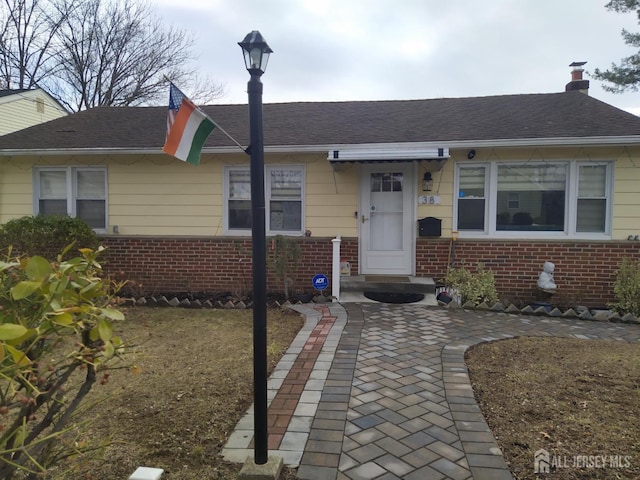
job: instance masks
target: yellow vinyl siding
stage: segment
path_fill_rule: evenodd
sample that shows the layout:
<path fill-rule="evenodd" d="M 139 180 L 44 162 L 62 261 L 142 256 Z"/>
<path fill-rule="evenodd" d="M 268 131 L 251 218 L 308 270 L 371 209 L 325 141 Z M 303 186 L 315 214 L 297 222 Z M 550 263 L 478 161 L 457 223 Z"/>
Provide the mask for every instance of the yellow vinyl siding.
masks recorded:
<path fill-rule="evenodd" d="M 113 227 L 117 226 L 120 235 L 219 235 L 222 215 L 222 187 L 221 183 L 222 169 L 220 162 L 215 162 L 204 156 L 199 167 L 194 166 L 165 156 L 154 156 L 149 155 L 142 157 L 129 157 L 108 165 L 109 210 L 109 233 L 113 232 Z"/>
<path fill-rule="evenodd" d="M 305 227 L 315 237 L 334 237 L 338 235 L 346 237 L 356 237 L 358 233 L 358 224 L 354 214 L 358 209 L 358 190 L 360 171 L 359 167 L 354 164 L 343 166 L 335 173 L 325 155 L 315 155 L 314 162 L 306 164 L 306 214 Z"/>
<path fill-rule="evenodd" d="M 614 174 L 615 180 L 613 214 L 613 232 L 612 237 L 615 239 L 625 239 L 630 235 L 640 235 L 640 152 L 636 149 L 628 149 L 617 155 L 616 169 Z"/>
<path fill-rule="evenodd" d="M 249 166 L 249 157 L 240 152 L 226 155 L 203 155 L 200 167 L 195 167 L 163 155 L 125 155 L 9 157 L 0 162 L 0 222 L 33 213 L 32 166 L 98 165 L 106 167 L 108 178 L 108 233 L 117 225 L 120 235 L 154 235 L 209 236 L 223 235 L 223 173 L 225 165 Z M 312 154 L 266 154 L 266 165 L 300 165 L 305 167 L 304 230 L 310 230 L 313 237 L 358 237 L 359 222 L 355 215 L 358 210 L 361 165 L 357 164 L 340 165 L 335 173 L 324 153 Z M 640 148 L 570 148 L 539 149 L 479 150 L 473 162 L 522 160 L 541 161 L 566 160 L 585 161 L 592 160 L 615 160 L 614 173 L 612 238 L 619 241 L 640 232 Z M 442 237 L 450 237 L 454 205 L 454 175 L 456 162 L 467 161 L 467 148 L 450 152 L 452 156 L 440 171 L 433 172 L 433 189 L 428 192 L 422 191 L 422 178 L 429 165 L 425 162 L 416 164 L 416 218 L 435 217 L 442 220 Z M 438 194 L 441 205 L 417 205 L 417 196 Z"/>
<path fill-rule="evenodd" d="M 151 235 L 222 235 L 223 195 L 223 170 L 225 166 L 248 166 L 248 158 L 240 153 L 236 155 L 203 155 L 200 166 L 196 167 L 161 156 L 152 156 L 123 158 L 108 165 L 109 198 L 109 218 L 110 232 L 116 224 L 120 234 Z M 265 160 L 267 165 L 303 165 L 305 169 L 305 217 L 304 228 L 311 231 L 313 236 L 357 236 L 357 224 L 353 215 L 357 208 L 359 171 L 355 166 L 346 172 L 336 173 L 335 177 L 325 155 L 283 155 L 267 154 Z"/>
<path fill-rule="evenodd" d="M 110 204 L 110 209 L 120 207 L 129 209 L 133 204 L 138 205 L 142 208 L 149 206 L 156 207 L 163 204 L 177 207 L 183 209 L 188 206 L 196 205 L 205 207 L 210 200 L 210 195 L 202 194 L 203 195 L 196 194 L 190 195 L 178 194 L 172 195 L 169 202 L 166 194 L 158 194 L 136 195 L 129 194 L 129 189 L 124 189 L 122 185 L 117 185 L 112 189 L 111 184 L 109 188 L 111 196 L 113 200 Z"/>
<path fill-rule="evenodd" d="M 440 196 L 440 205 L 418 205 L 417 210 L 417 219 L 421 219 L 427 217 L 434 217 L 442 220 L 441 228 L 443 237 L 450 237 L 452 229 L 453 201 L 454 163 L 452 158 L 444 164 L 441 170 L 432 173 L 433 186 L 431 191 L 422 191 L 422 181 L 424 174 L 430 167 L 428 163 L 418 164 L 417 175 L 417 196 Z"/>
<path fill-rule="evenodd" d="M 32 190 L 32 177 L 30 168 L 25 169 L 17 167 L 13 161 L 4 161 L 0 163 L 0 223 L 5 223 L 11 219 L 27 215 L 31 215 L 33 211 L 32 203 L 33 199 Z"/>
<path fill-rule="evenodd" d="M 67 115 L 67 112 L 48 95 L 41 90 L 35 90 L 33 91 L 23 92 L 10 95 L 4 97 L 0 97 L 0 135 L 3 135 Z"/>
<path fill-rule="evenodd" d="M 163 205 L 160 212 L 163 216 L 170 217 L 197 217 L 201 218 L 210 217 L 218 217 L 222 215 L 222 209 L 219 207 L 212 207 L 204 205 Z M 131 208 L 127 205 L 118 205 L 110 204 L 109 211 L 112 218 L 125 217 L 130 217 L 148 219 L 158 215 L 159 206 L 155 205 L 139 205 L 135 207 L 136 215 L 129 215 Z"/>

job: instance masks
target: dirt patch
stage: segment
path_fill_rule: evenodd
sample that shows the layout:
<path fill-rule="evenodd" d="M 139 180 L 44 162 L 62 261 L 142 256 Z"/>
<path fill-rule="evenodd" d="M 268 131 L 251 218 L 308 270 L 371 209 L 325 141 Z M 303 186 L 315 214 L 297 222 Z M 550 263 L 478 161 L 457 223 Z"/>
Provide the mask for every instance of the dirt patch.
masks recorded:
<path fill-rule="evenodd" d="M 534 453 L 541 448 L 550 453 L 551 468 L 550 479 L 621 479 L 640 478 L 640 344 L 572 339 L 527 337 L 506 340 L 475 346 L 467 352 L 466 359 L 476 397 L 493 432 L 516 479 L 540 479 L 534 472 Z"/>
<path fill-rule="evenodd" d="M 142 308 L 126 309 L 126 321 L 119 326 L 119 333 L 132 348 L 121 369 L 112 369 L 107 385 L 96 385 L 87 401 L 100 403 L 91 410 L 90 434 L 77 441 L 108 442 L 108 446 L 92 455 L 69 463 L 49 477 L 53 479 L 120 480 L 128 478 L 138 466 L 164 468 L 163 480 L 235 479 L 242 465 L 224 463 L 219 454 L 233 428 L 253 399 L 252 310 L 191 310 L 175 308 Z M 270 373 L 303 324 L 303 320 L 298 314 L 289 310 L 269 309 L 268 314 L 268 352 Z M 295 479 L 295 472 L 288 469 L 282 478 Z"/>

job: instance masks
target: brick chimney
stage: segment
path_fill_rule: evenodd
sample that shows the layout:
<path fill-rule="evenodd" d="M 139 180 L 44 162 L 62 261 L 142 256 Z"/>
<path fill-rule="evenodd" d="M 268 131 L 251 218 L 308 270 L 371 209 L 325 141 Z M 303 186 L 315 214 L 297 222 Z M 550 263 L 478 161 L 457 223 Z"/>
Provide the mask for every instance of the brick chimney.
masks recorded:
<path fill-rule="evenodd" d="M 578 90 L 580 92 L 588 95 L 589 84 L 589 80 L 583 80 L 583 73 L 584 71 L 583 66 L 588 62 L 573 62 L 568 66 L 572 67 L 571 78 L 571 82 L 567 83 L 565 87 L 566 92 Z"/>

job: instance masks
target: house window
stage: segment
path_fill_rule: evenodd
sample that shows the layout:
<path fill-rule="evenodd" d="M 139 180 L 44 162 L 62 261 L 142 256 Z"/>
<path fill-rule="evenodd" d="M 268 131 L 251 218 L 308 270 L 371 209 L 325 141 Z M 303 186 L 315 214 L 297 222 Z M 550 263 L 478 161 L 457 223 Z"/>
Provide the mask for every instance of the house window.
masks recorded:
<path fill-rule="evenodd" d="M 496 230 L 535 231 L 563 231 L 565 227 L 565 211 L 566 165 L 498 165 L 497 172 L 497 198 L 498 220 Z M 509 208 L 509 199 L 515 195 L 519 196 L 519 205 L 517 211 L 510 213 Z"/>
<path fill-rule="evenodd" d="M 301 232 L 302 228 L 302 201 L 303 175 L 302 168 L 298 167 L 267 167 L 267 190 L 266 194 L 269 201 L 269 220 L 267 229 L 272 232 Z"/>
<path fill-rule="evenodd" d="M 106 210 L 106 169 L 102 167 L 49 167 L 34 169 L 34 214 L 53 215 L 66 215 L 79 218 L 86 222 L 91 228 L 98 230 L 106 230 L 107 215 Z"/>
<path fill-rule="evenodd" d="M 458 230 L 485 231 L 485 214 L 486 204 L 485 200 L 486 180 L 486 168 L 483 166 L 477 167 L 461 166 L 458 171 L 458 187 L 457 220 Z"/>
<path fill-rule="evenodd" d="M 304 168 L 299 166 L 268 166 L 265 173 L 266 219 L 267 234 L 301 233 L 303 229 Z M 227 167 L 225 171 L 226 206 L 225 219 L 226 232 L 240 234 L 247 233 L 251 228 L 251 194 L 250 169 L 243 167 Z"/>
<path fill-rule="evenodd" d="M 455 215 L 457 231 L 474 235 L 553 237 L 564 236 L 580 236 L 601 237 L 609 234 L 612 184 L 612 162 L 576 162 L 516 163 L 490 162 L 480 166 L 468 163 L 458 164 L 456 172 L 457 198 Z"/>
<path fill-rule="evenodd" d="M 228 183 L 229 187 L 228 202 L 228 229 L 251 229 L 251 196 L 250 173 L 249 169 L 234 169 L 228 171 Z"/>
<path fill-rule="evenodd" d="M 519 209 L 520 207 L 520 194 L 518 193 L 510 193 L 508 196 L 508 209 L 512 210 L 513 209 Z"/>
<path fill-rule="evenodd" d="M 577 223 L 576 232 L 605 232 L 607 223 L 608 199 L 607 165 L 578 165 Z"/>

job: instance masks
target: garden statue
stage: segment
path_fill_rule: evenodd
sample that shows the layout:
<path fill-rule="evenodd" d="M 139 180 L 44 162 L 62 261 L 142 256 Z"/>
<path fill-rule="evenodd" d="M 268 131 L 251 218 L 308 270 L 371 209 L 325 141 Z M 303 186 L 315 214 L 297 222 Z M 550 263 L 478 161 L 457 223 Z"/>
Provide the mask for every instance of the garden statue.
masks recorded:
<path fill-rule="evenodd" d="M 553 274 L 555 267 L 553 263 L 546 261 L 543 266 L 543 270 L 540 274 L 538 281 L 538 287 L 546 291 L 550 290 L 555 291 L 557 288 L 556 282 L 555 284 Z"/>

